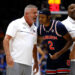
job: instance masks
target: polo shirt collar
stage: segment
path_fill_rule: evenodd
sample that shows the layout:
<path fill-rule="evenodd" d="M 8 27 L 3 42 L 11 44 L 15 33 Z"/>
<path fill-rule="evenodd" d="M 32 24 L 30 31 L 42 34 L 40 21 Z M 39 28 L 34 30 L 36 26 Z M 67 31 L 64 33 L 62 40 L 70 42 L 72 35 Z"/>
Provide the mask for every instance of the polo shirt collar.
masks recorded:
<path fill-rule="evenodd" d="M 68 18 L 67 19 L 71 22 L 75 24 L 75 20 L 68 16 Z"/>
<path fill-rule="evenodd" d="M 21 22 L 25 25 L 29 27 L 30 27 L 24 18 L 24 15 L 21 19 Z M 34 26 L 34 22 L 31 27 L 32 29 Z"/>

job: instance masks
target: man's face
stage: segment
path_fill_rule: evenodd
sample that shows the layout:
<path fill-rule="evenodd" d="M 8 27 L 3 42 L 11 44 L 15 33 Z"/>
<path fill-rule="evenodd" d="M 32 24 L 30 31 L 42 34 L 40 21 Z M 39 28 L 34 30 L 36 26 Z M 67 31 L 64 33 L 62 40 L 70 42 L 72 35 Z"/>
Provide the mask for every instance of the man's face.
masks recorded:
<path fill-rule="evenodd" d="M 75 20 L 75 4 L 71 4 L 68 9 L 68 14 L 71 18 Z"/>
<path fill-rule="evenodd" d="M 43 14 L 39 14 L 39 20 L 40 24 L 46 24 L 48 19 L 47 20 L 47 16 Z"/>
<path fill-rule="evenodd" d="M 38 16 L 37 12 L 37 8 L 32 8 L 31 10 L 30 8 L 29 16 L 29 20 L 35 22 L 36 22 L 37 14 Z"/>

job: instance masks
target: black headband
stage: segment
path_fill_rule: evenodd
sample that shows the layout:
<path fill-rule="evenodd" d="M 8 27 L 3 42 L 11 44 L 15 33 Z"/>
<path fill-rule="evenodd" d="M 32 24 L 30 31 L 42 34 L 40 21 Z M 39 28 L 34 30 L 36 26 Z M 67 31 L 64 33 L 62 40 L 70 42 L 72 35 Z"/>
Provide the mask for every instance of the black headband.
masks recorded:
<path fill-rule="evenodd" d="M 50 11 L 41 10 L 40 12 L 39 10 L 39 14 L 44 14 L 49 16 L 50 15 L 51 15 Z"/>

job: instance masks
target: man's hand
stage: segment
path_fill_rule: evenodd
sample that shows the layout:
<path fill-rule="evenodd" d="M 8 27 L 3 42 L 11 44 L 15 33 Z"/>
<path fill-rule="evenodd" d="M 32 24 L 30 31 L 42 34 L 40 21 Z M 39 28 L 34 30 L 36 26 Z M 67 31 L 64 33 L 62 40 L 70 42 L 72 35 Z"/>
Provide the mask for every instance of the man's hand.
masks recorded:
<path fill-rule="evenodd" d="M 14 63 L 12 58 L 10 54 L 9 46 L 9 42 L 11 38 L 12 40 L 12 37 L 8 35 L 5 35 L 5 37 L 3 41 L 3 45 L 6 56 L 6 61 L 8 66 L 13 67 Z"/>
<path fill-rule="evenodd" d="M 6 56 L 7 65 L 11 67 L 15 66 L 14 65 L 14 62 L 11 56 Z"/>
<path fill-rule="evenodd" d="M 38 62 L 34 63 L 33 69 L 34 75 L 38 72 Z"/>
<path fill-rule="evenodd" d="M 56 53 L 52 55 L 49 53 L 51 59 L 54 60 L 58 59 L 60 55 L 59 54 L 57 51 Z"/>

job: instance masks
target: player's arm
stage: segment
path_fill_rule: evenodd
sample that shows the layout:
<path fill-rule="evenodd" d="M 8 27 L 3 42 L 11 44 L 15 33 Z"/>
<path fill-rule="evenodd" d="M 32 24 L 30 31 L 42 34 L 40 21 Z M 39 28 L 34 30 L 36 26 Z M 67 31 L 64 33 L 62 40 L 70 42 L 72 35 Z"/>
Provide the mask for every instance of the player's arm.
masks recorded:
<path fill-rule="evenodd" d="M 62 49 L 58 52 L 59 56 L 66 52 L 68 49 L 72 44 L 72 39 L 69 33 L 67 32 L 63 37 L 67 42 L 64 47 L 63 49 Z"/>
<path fill-rule="evenodd" d="M 36 73 L 38 72 L 38 65 L 37 54 L 37 45 L 34 45 L 33 52 L 34 63 L 33 70 L 37 69 L 36 70 L 35 74 Z"/>
<path fill-rule="evenodd" d="M 39 64 L 41 64 L 41 63 L 44 58 L 45 54 L 39 46 L 37 49 L 39 53 L 40 55 L 41 53 L 41 57 L 39 61 Z"/>
<path fill-rule="evenodd" d="M 9 42 L 12 37 L 8 35 L 5 35 L 5 37 L 3 41 L 3 45 L 6 56 L 6 60 L 8 65 L 11 66 L 13 66 L 14 63 L 12 58 L 10 54 L 9 47 Z"/>
<path fill-rule="evenodd" d="M 68 50 L 68 49 L 72 44 L 72 39 L 70 35 L 65 27 L 65 26 L 60 23 L 59 24 L 57 28 L 58 33 L 62 35 L 62 36 L 67 42 L 64 47 L 65 48 L 63 48 L 57 52 L 53 55 L 51 55 L 52 59 L 57 59 L 59 57 Z"/>
<path fill-rule="evenodd" d="M 67 41 L 64 47 L 65 48 L 63 48 L 57 53 L 60 55 L 61 55 L 67 51 L 72 44 L 72 38 L 66 28 L 63 24 L 59 22 L 58 29 L 58 33 L 61 34 L 63 38 Z"/>
<path fill-rule="evenodd" d="M 10 53 L 9 46 L 9 41 L 13 38 L 15 37 L 18 27 L 16 26 L 16 22 L 12 21 L 14 22 L 11 22 L 8 26 L 5 37 L 4 36 L 3 45 L 6 56 L 6 59 L 8 66 L 13 66 L 14 63 Z"/>

